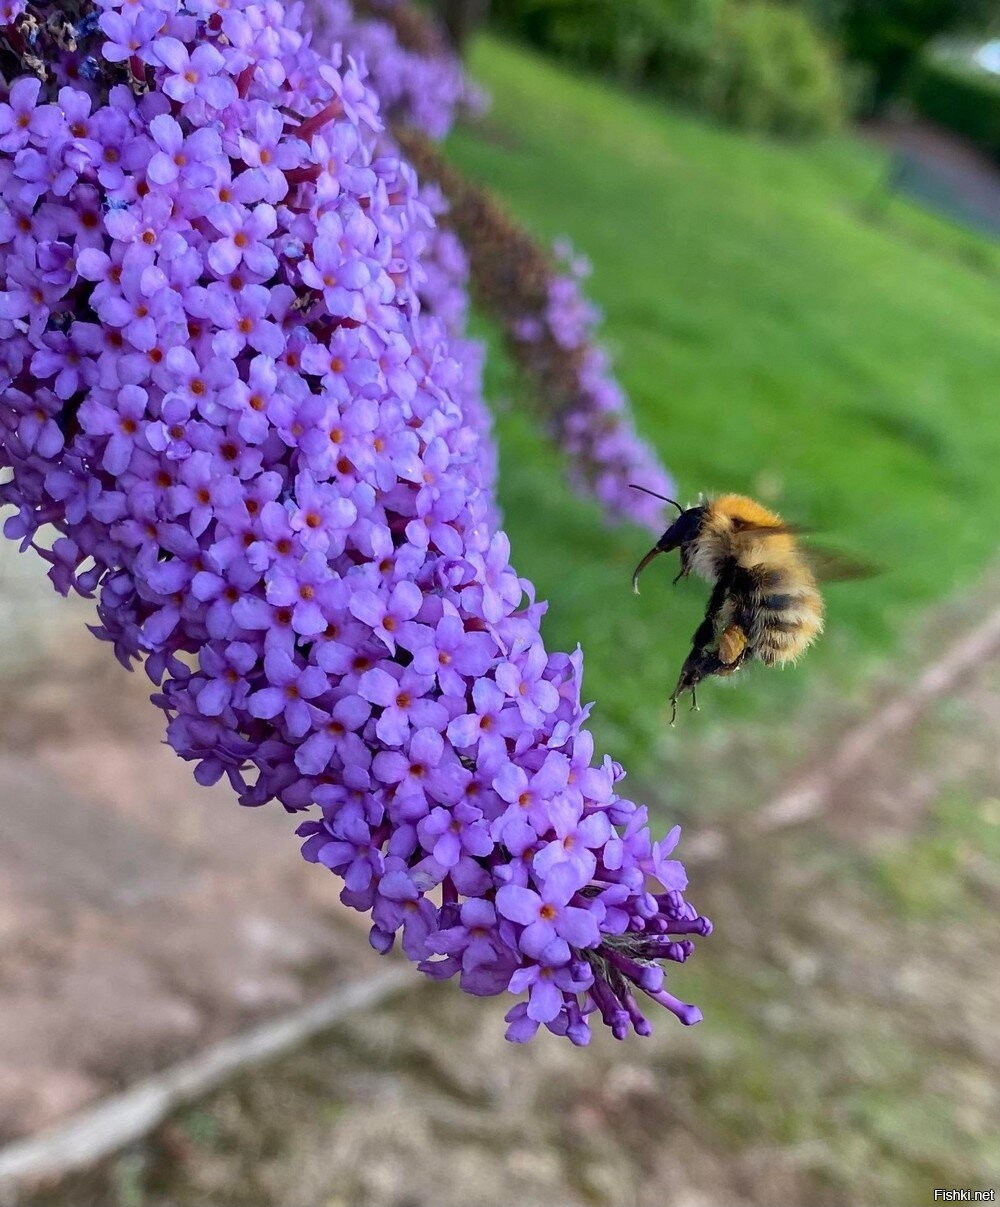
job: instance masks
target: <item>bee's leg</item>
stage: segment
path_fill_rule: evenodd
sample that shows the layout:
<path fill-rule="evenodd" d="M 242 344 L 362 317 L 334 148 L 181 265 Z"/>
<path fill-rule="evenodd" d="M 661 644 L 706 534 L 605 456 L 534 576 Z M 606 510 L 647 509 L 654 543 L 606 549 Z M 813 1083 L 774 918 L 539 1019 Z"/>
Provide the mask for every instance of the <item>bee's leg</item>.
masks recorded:
<path fill-rule="evenodd" d="M 692 648 L 687 660 L 689 662 L 705 656 L 707 649 L 715 644 L 715 635 L 716 617 L 721 605 L 721 601 L 716 608 L 710 607 L 694 634 L 692 641 Z"/>
<path fill-rule="evenodd" d="M 703 620 L 694 634 L 692 648 L 684 663 L 671 699 L 673 724 L 676 717 L 677 701 L 685 691 L 692 691 L 692 708 L 697 711 L 695 689 L 704 678 L 721 672 L 725 665 L 713 648 L 716 644 L 716 628 L 717 618 L 729 594 L 731 583 L 731 575 L 723 574 L 712 591 Z"/>
<path fill-rule="evenodd" d="M 713 665 L 718 663 L 717 655 L 695 647 L 690 653 L 684 663 L 670 701 L 672 710 L 671 725 L 675 723 L 679 697 L 688 691 L 692 693 L 693 709 L 697 711 L 697 706 L 695 693 L 697 686 L 706 675 L 713 673 Z"/>
<path fill-rule="evenodd" d="M 742 651 L 733 664 L 725 665 L 715 651 L 695 648 L 691 651 L 682 668 L 677 684 L 671 697 L 672 713 L 671 725 L 676 714 L 677 701 L 682 694 L 689 691 L 692 696 L 692 711 L 700 711 L 696 697 L 697 686 L 705 679 L 713 675 L 725 676 L 734 672 L 742 663 L 744 656 Z"/>
<path fill-rule="evenodd" d="M 697 651 L 693 651 L 685 662 L 673 692 L 670 698 L 671 712 L 670 726 L 673 727 L 676 723 L 679 697 L 687 690 L 693 691 L 697 681 L 693 676 L 697 675 L 697 670 L 691 663 Z"/>
<path fill-rule="evenodd" d="M 716 583 L 709 598 L 703 619 L 693 635 L 692 648 L 688 658 L 688 662 L 697 657 L 704 657 L 707 650 L 715 645 L 716 637 L 717 619 L 729 595 L 731 584 L 731 573 L 723 573 Z"/>

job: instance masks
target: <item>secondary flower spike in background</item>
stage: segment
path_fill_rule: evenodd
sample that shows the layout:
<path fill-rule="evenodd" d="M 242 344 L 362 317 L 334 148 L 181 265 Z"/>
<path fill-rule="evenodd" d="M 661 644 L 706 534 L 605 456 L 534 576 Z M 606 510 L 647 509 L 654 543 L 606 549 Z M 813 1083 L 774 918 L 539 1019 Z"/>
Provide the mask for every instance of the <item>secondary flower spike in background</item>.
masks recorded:
<path fill-rule="evenodd" d="M 0 65 L 10 85 L 0 110 L 0 456 L 6 534 L 45 557 L 56 589 L 97 595 L 98 632 L 126 665 L 143 658 L 173 746 L 205 784 L 226 776 L 243 804 L 319 810 L 299 826 L 306 856 L 343 877 L 342 901 L 372 915 L 372 945 L 385 952 L 396 942 L 429 976 L 456 976 L 471 994 L 528 993 L 508 1014 L 510 1039 L 527 1040 L 541 1025 L 584 1044 L 594 1012 L 617 1034 L 648 1031 L 642 995 L 692 1023 L 701 1015 L 664 991 L 661 961 L 683 961 L 709 925 L 684 899 L 684 868 L 669 857 L 678 833 L 654 843 L 642 808 L 616 793 L 623 770 L 608 758 L 596 766 L 580 700 L 581 656 L 546 652 L 538 628 L 544 608 L 510 565 L 508 539 L 494 526 L 492 458 L 476 376 L 451 355 L 449 317 L 420 306 L 424 255 L 440 245 L 411 168 L 380 141 L 379 103 L 352 59 L 317 56 L 279 3 L 85 0 L 59 10 L 10 0 Z"/>

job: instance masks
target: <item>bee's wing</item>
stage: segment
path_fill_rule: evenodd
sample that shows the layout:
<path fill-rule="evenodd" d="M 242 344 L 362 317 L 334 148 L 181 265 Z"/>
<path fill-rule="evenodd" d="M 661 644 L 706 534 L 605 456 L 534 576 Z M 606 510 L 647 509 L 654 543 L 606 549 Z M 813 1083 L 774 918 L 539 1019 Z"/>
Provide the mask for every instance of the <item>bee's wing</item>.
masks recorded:
<path fill-rule="evenodd" d="M 821 545 L 811 544 L 802 547 L 807 560 L 817 579 L 824 582 L 855 581 L 871 578 L 882 573 L 882 567 L 866 559 Z"/>
<path fill-rule="evenodd" d="M 811 541 L 800 546 L 816 577 L 824 582 L 853 581 L 874 577 L 881 573 L 882 569 L 878 564 L 856 556 Z M 783 522 L 779 525 L 763 525 L 741 520 L 738 531 L 773 535 L 810 536 L 813 530 L 806 526 Z"/>
<path fill-rule="evenodd" d="M 796 536 L 807 535 L 811 530 L 807 527 L 782 521 L 777 524 L 762 524 L 742 519 L 733 521 L 733 527 L 735 531 L 743 534 L 747 533 L 767 535 L 789 535 Z"/>
<path fill-rule="evenodd" d="M 869 578 L 881 573 L 881 567 L 872 562 L 810 541 L 800 546 L 816 576 L 825 581 L 848 581 Z M 776 524 L 761 524 L 740 520 L 736 526 L 739 533 L 757 533 L 764 535 L 810 536 L 814 530 L 807 526 L 783 522 Z"/>

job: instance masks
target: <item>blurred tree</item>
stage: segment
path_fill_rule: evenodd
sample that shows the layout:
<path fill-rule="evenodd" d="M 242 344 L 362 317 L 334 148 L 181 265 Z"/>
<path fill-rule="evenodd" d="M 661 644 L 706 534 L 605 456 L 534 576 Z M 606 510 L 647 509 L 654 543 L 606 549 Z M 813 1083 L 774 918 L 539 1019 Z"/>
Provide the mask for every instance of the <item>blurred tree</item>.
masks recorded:
<path fill-rule="evenodd" d="M 453 46 L 459 53 L 463 53 L 472 34 L 485 20 L 488 14 L 490 0 L 434 0 L 434 8 Z"/>
<path fill-rule="evenodd" d="M 870 103 L 872 108 L 879 109 L 898 92 L 926 43 L 936 35 L 957 29 L 982 27 L 999 13 L 996 0 L 806 0 L 815 18 L 838 37 L 848 58 L 868 65 L 872 73 Z"/>

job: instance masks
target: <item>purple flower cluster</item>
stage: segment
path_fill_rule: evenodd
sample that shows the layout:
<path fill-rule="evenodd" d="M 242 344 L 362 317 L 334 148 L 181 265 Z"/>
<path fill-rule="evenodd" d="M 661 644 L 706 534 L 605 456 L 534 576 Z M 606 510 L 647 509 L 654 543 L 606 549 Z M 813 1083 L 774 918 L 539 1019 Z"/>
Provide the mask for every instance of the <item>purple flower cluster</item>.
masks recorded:
<path fill-rule="evenodd" d="M 323 54 L 338 45 L 356 61 L 379 99 L 379 112 L 391 125 L 378 133 L 379 152 L 399 159 L 401 155 L 390 128 L 393 122 L 417 128 L 433 138 L 443 138 L 449 131 L 460 107 L 474 113 L 485 105 L 484 93 L 470 80 L 433 19 L 400 0 L 369 0 L 367 8 L 375 16 L 363 17 L 345 0 L 305 0 L 303 7 L 313 45 Z M 440 224 L 433 225 L 421 261 L 421 277 L 417 291 L 422 310 L 443 320 L 449 340 L 449 356 L 461 366 L 452 387 L 462 406 L 467 424 L 478 432 L 482 483 L 492 489 L 497 471 L 495 448 L 490 435 L 493 421 L 482 397 L 483 342 L 467 337 L 469 265 L 458 236 Z M 418 199 L 436 218 L 447 213 L 448 202 L 437 185 L 422 183 Z M 396 26 L 405 28 L 413 45 L 402 45 Z M 495 522 L 499 514 L 490 509 Z"/>
<path fill-rule="evenodd" d="M 557 440 L 569 457 L 569 478 L 578 492 L 595 496 L 610 516 L 627 519 L 658 532 L 662 527 L 662 507 L 651 495 L 628 489 L 633 481 L 660 495 L 674 495 L 674 484 L 652 447 L 637 434 L 629 399 L 614 375 L 607 353 L 595 339 L 602 314 L 582 293 L 580 283 L 591 271 L 587 258 L 575 253 L 567 240 L 559 240 L 554 249 L 561 270 L 549 280 L 544 314 L 530 314 L 515 324 L 514 338 L 530 347 L 544 335 L 573 360 L 573 387 L 551 422 Z"/>
<path fill-rule="evenodd" d="M 581 656 L 546 652 L 538 628 L 544 608 L 510 566 L 508 541 L 492 522 L 488 443 L 451 350 L 447 317 L 421 308 L 422 260 L 436 236 L 411 168 L 379 141 L 378 102 L 350 60 L 316 55 L 275 0 L 82 0 L 55 20 L 24 0 L 10 0 L 3 38 L 23 67 L 0 102 L 0 451 L 7 535 L 42 554 L 57 589 L 98 596 L 98 628 L 125 665 L 143 657 L 173 746 L 206 785 L 226 776 L 246 806 L 278 799 L 288 811 L 320 809 L 300 826 L 305 856 L 343 878 L 342 901 L 372 916 L 371 943 L 382 952 L 395 943 L 431 977 L 454 977 L 472 994 L 528 993 L 508 1014 L 510 1039 L 527 1040 L 540 1026 L 584 1044 L 594 1012 L 618 1035 L 650 1029 L 637 1004 L 640 992 L 690 1024 L 701 1015 L 664 991 L 662 961 L 683 961 L 709 925 L 684 899 L 685 871 L 670 855 L 678 831 L 654 843 L 642 808 L 616 794 L 621 768 L 608 758 L 596 766 L 580 700 Z"/>
<path fill-rule="evenodd" d="M 421 263 L 422 279 L 417 291 L 423 314 L 439 318 L 447 335 L 449 356 L 460 366 L 452 385 L 453 395 L 461 407 L 466 427 L 477 435 L 480 483 L 489 496 L 485 514 L 494 529 L 500 525 L 500 513 L 493 493 L 498 472 L 497 451 L 492 435 L 492 416 L 483 395 L 484 342 L 468 336 L 469 294 L 469 263 L 463 248 L 455 233 L 442 225 L 433 226 Z M 432 184 L 421 184 L 419 199 L 437 220 L 448 211 L 448 203 L 438 187 Z"/>

